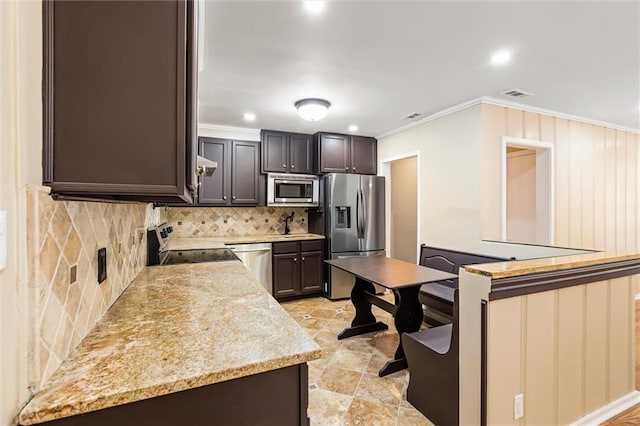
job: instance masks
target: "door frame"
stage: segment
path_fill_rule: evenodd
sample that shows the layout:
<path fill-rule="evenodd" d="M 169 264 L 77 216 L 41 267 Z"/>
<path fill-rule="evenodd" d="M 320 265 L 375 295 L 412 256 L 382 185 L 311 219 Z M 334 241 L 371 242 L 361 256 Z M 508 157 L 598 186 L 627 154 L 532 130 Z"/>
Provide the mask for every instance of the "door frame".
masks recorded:
<path fill-rule="evenodd" d="M 400 160 L 412 157 L 416 157 L 417 165 L 416 169 L 417 189 L 416 199 L 417 207 L 416 240 L 417 244 L 416 251 L 416 257 L 419 261 L 421 240 L 421 154 L 419 150 L 416 150 L 380 160 L 378 170 L 378 176 L 385 176 L 385 248 L 387 255 L 390 254 L 390 248 L 391 240 L 390 231 L 391 223 L 390 204 L 391 182 L 391 163 Z"/>
<path fill-rule="evenodd" d="M 548 245 L 554 245 L 555 225 L 555 174 L 554 145 L 549 142 L 504 136 L 501 137 L 501 190 L 501 240 L 507 242 L 507 146 L 532 150 L 536 151 L 536 187 L 540 184 L 540 176 L 538 172 L 545 168 L 548 169 L 548 184 L 549 226 Z"/>

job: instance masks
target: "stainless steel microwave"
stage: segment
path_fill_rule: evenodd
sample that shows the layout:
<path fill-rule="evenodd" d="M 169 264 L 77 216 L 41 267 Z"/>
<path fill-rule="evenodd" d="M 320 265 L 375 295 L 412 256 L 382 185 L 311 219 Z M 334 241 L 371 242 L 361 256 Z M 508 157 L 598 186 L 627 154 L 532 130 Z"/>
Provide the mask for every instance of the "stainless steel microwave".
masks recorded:
<path fill-rule="evenodd" d="M 318 207 L 319 203 L 319 180 L 318 176 L 297 174 L 281 174 L 269 173 L 267 180 L 267 206 Z"/>

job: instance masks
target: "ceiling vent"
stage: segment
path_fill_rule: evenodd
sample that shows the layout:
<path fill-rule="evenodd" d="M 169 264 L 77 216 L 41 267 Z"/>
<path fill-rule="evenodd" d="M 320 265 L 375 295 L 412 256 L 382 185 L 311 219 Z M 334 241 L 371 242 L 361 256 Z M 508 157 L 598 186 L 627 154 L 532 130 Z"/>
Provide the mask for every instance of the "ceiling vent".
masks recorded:
<path fill-rule="evenodd" d="M 500 94 L 511 97 L 516 98 L 522 98 L 530 96 L 534 96 L 534 94 L 532 93 L 526 92 L 516 88 L 512 89 L 511 89 L 501 92 L 500 93 Z"/>
<path fill-rule="evenodd" d="M 408 119 L 408 120 L 416 118 L 421 115 L 421 113 L 415 112 L 413 112 L 401 118 L 400 119 L 400 120 L 404 120 Z"/>

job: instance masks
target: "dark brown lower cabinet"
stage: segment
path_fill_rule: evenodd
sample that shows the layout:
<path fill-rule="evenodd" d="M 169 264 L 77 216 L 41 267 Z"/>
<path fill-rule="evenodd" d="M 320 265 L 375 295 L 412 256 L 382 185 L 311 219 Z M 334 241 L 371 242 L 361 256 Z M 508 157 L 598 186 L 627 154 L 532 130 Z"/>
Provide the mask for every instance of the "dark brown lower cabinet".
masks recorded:
<path fill-rule="evenodd" d="M 324 255 L 323 247 L 324 243 L 322 240 L 313 240 L 309 241 L 296 241 L 273 243 L 273 295 L 278 300 L 286 298 L 320 294 L 323 287 L 324 269 L 323 265 Z"/>
<path fill-rule="evenodd" d="M 43 423 L 52 426 L 108 426 L 117 425 L 162 426 L 188 425 L 193 426 L 228 425 L 310 425 L 307 415 L 308 401 L 308 372 L 307 363 L 292 366 L 161 396 Z"/>

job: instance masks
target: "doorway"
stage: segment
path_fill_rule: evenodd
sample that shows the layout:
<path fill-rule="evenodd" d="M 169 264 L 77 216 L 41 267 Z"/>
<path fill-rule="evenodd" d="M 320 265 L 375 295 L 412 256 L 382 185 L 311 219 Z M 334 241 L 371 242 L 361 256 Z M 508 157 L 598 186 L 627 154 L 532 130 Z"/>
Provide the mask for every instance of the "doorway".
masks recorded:
<path fill-rule="evenodd" d="M 383 161 L 383 171 L 387 181 L 387 248 L 389 257 L 398 259 L 417 264 L 419 249 L 419 157 L 415 152 L 407 155 Z"/>
<path fill-rule="evenodd" d="M 553 245 L 553 145 L 549 143 L 515 138 L 503 137 L 502 148 L 502 240 L 524 243 L 547 245 Z"/>

